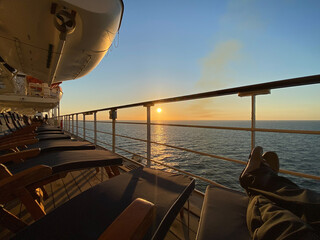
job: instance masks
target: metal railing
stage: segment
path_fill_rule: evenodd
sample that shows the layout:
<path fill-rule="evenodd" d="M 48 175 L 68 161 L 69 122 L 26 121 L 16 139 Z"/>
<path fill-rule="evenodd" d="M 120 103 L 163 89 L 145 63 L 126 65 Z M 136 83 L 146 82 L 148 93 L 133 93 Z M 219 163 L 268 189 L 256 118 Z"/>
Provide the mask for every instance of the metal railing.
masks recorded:
<path fill-rule="evenodd" d="M 291 79 L 265 83 L 227 89 L 176 97 L 156 100 L 112 107 L 64 115 L 59 117 L 63 122 L 63 128 L 73 134 L 79 136 L 79 129 L 83 129 L 82 138 L 91 140 L 96 145 L 106 144 L 112 147 L 112 151 L 115 153 L 117 149 L 140 157 L 147 160 L 147 166 L 151 166 L 151 162 L 162 165 L 169 168 L 197 178 L 207 182 L 211 184 L 220 185 L 210 180 L 168 165 L 162 162 L 154 160 L 151 155 L 152 144 L 160 145 L 171 148 L 193 153 L 239 164 L 246 165 L 245 161 L 229 158 L 222 156 L 197 151 L 190 149 L 152 141 L 151 136 L 151 126 L 154 125 L 180 127 L 230 130 L 251 132 L 251 148 L 255 147 L 255 132 L 262 132 L 286 133 L 295 134 L 305 134 L 320 135 L 320 131 L 296 130 L 276 129 L 256 128 L 256 96 L 263 94 L 269 94 L 272 89 L 276 89 L 316 84 L 320 84 L 320 75 L 309 76 Z M 193 125 L 157 123 L 152 123 L 150 111 L 155 104 L 177 102 L 230 95 L 236 94 L 241 97 L 247 96 L 251 97 L 251 128 Z M 129 122 L 127 121 L 117 122 L 117 110 L 126 108 L 141 107 L 146 107 L 146 122 Z M 116 129 L 116 124 L 137 124 L 146 126 L 146 139 L 143 139 L 117 134 Z M 116 145 L 116 137 L 124 138 L 146 143 L 146 156 L 140 155 L 122 148 Z M 97 121 L 97 112 L 109 111 L 110 124 L 112 124 L 112 132 L 105 132 L 97 129 L 97 123 L 102 121 Z M 292 175 L 316 180 L 320 180 L 320 176 L 280 169 L 280 172 Z M 103 134 L 107 134 L 112 136 L 112 144 L 101 141 L 96 137 L 98 133 Z M 86 129 L 86 115 L 93 115 L 93 129 Z M 82 115 L 83 128 L 79 126 L 79 115 Z M 87 130 L 93 132 L 93 137 L 88 137 L 86 134 Z M 74 124 L 74 116 L 77 116 Z"/>

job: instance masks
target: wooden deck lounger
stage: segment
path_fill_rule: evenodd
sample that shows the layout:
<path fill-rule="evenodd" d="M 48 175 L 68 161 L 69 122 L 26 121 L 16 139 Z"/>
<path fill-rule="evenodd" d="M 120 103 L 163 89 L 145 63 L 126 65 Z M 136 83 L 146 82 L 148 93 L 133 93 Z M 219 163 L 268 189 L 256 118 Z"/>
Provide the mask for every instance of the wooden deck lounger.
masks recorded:
<path fill-rule="evenodd" d="M 86 150 L 95 149 L 95 145 L 89 142 L 85 141 L 81 141 L 66 139 L 61 139 L 57 140 L 54 140 L 40 141 L 36 143 L 27 146 L 28 149 L 40 148 L 41 150 L 46 152 L 50 151 L 73 150 Z"/>
<path fill-rule="evenodd" d="M 112 223 L 99 237 L 98 240 L 102 240 L 119 239 L 123 240 L 130 239 L 138 240 L 143 238 L 154 220 L 156 215 L 156 208 L 153 203 L 140 198 L 133 201 Z M 4 226 L 10 230 L 14 233 L 18 232 L 22 229 L 28 226 L 20 219 L 6 210 L 1 204 L 0 206 L 0 224 Z"/>
<path fill-rule="evenodd" d="M 38 154 L 36 149 L 32 150 L 25 150 L 30 152 L 31 154 L 35 154 L 36 156 L 27 159 L 23 162 L 9 165 L 7 167 L 11 173 L 15 174 L 22 171 L 37 165 L 44 165 L 48 166 L 52 168 L 52 173 L 55 174 L 62 172 L 87 168 L 94 167 L 100 167 L 111 165 L 122 165 L 122 158 L 118 155 L 106 150 L 83 150 L 61 151 L 46 152 L 42 154 L 38 148 Z M 3 157 L 1 155 L 0 159 Z M 13 156 L 16 154 L 12 154 Z M 19 154 L 20 152 L 16 153 Z"/>
<path fill-rule="evenodd" d="M 28 189 L 31 195 L 26 197 L 18 193 L 11 198 L 19 198 L 26 207 L 34 219 L 38 219 L 45 214 L 43 207 L 34 201 L 30 200 L 30 196 L 35 200 L 39 197 L 35 193 L 37 188 L 41 188 L 46 184 L 65 176 L 67 172 L 87 168 L 105 167 L 108 174 L 112 177 L 119 174 L 119 169 L 116 167 L 122 164 L 122 158 L 112 152 L 101 150 L 84 150 L 62 151 L 49 152 L 41 154 L 35 150 L 28 150 L 24 151 L 24 154 L 28 153 L 30 158 L 20 163 L 18 163 L 7 165 L 7 168 L 1 165 L 0 172 L 0 179 L 4 179 L 18 174 L 39 165 L 45 165 L 50 167 L 51 173 L 47 178 L 32 184 Z M 6 156 L 6 161 L 17 161 L 17 157 L 20 153 L 19 152 L 15 154 L 9 154 Z M 0 156 L 0 163 L 3 163 L 4 156 Z"/>
<path fill-rule="evenodd" d="M 35 131 L 36 132 L 41 133 L 39 132 L 48 131 L 64 131 L 62 130 L 58 127 L 53 126 L 46 124 L 42 124 L 42 125 L 36 128 Z"/>
<path fill-rule="evenodd" d="M 37 139 L 29 139 L 31 140 L 26 140 L 14 142 L 12 142 L 4 144 L 0 144 L 0 150 L 8 150 L 13 149 L 17 152 L 18 151 L 22 151 L 27 149 L 31 149 L 40 148 L 42 153 L 43 152 L 55 151 L 76 150 L 86 150 L 95 149 L 95 145 L 91 144 L 90 142 L 84 141 L 80 141 L 68 139 L 58 139 L 54 140 L 40 141 Z"/>
<path fill-rule="evenodd" d="M 246 240 L 251 239 L 246 224 L 246 212 L 248 204 L 248 197 L 243 193 L 233 190 L 212 186 L 208 186 L 206 190 L 205 196 L 201 213 L 197 236 L 196 239 L 199 240 L 215 239 L 228 240 Z"/>
<path fill-rule="evenodd" d="M 39 126 L 38 125 L 33 127 L 26 126 L 26 125 L 18 120 L 15 113 L 8 112 L 6 115 L 6 113 L 2 113 L 2 117 L 3 115 L 5 119 L 7 124 L 8 124 L 12 131 L 22 131 L 20 130 L 32 131 L 37 134 L 48 134 L 52 133 L 59 134 L 63 134 L 63 131 L 59 128 L 55 127 L 45 124 L 43 124 Z"/>
<path fill-rule="evenodd" d="M 64 134 L 61 130 L 49 131 L 42 131 L 38 133 L 36 128 L 34 127 L 28 127 L 20 129 L 17 129 L 15 125 L 13 124 L 13 120 L 7 115 L 9 114 L 1 113 L 1 119 L 0 119 L 2 131 L 3 133 L 1 138 L 0 136 L 0 142 L 11 140 L 24 139 L 32 137 L 39 139 L 39 141 L 57 139 L 68 139 L 72 138 L 68 135 Z"/>
<path fill-rule="evenodd" d="M 13 239 L 97 239 L 114 221 L 135 199 L 140 198 L 144 199 L 154 204 L 156 209 L 156 214 L 155 218 L 143 239 L 163 239 L 175 218 L 189 197 L 193 190 L 195 185 L 194 180 L 186 176 L 147 168 L 139 168 L 130 172 L 120 175 L 98 185 L 82 193 L 64 204 L 34 223 L 27 227 L 16 235 Z"/>
<path fill-rule="evenodd" d="M 60 127 L 52 126 L 45 123 L 34 123 L 30 125 L 25 123 L 22 116 L 21 118 L 19 115 L 20 114 L 9 112 L 8 113 L 11 117 L 13 123 L 15 124 L 16 128 L 25 128 L 33 125 L 35 129 L 35 131 L 43 131 L 41 130 L 48 131 L 62 131 Z"/>

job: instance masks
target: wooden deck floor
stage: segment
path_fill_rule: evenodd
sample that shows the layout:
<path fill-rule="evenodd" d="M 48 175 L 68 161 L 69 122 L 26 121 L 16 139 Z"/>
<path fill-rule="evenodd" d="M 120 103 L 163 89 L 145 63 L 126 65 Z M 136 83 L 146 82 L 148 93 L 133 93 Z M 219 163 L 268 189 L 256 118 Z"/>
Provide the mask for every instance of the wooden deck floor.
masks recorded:
<path fill-rule="evenodd" d="M 96 169 L 85 169 L 87 170 L 76 171 L 68 173 L 66 177 L 46 185 L 44 187 L 50 197 L 44 201 L 45 210 L 48 213 L 74 197 L 101 182 L 109 179 L 104 170 L 96 173 Z M 185 206 L 185 210 L 183 216 L 179 214 L 169 230 L 165 239 L 170 240 L 187 239 L 195 239 L 197 229 L 199 221 L 199 218 L 202 201 L 202 196 L 195 192 L 194 192 Z M 15 200 L 6 204 L 4 208 L 24 220 L 27 224 L 31 224 L 33 220 L 30 215 L 26 210 L 23 204 L 19 200 Z M 0 239 L 10 239 L 13 235 L 10 231 L 0 226 Z M 121 172 L 125 172 L 135 167 L 130 162 L 125 164 Z"/>

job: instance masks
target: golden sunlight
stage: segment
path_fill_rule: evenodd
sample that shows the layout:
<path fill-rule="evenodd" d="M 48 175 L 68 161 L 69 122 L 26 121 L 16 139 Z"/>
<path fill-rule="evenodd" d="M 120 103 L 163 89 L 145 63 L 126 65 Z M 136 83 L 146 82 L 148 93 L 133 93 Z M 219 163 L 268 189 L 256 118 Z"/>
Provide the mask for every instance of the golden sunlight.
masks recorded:
<path fill-rule="evenodd" d="M 162 112 L 162 109 L 161 108 L 157 108 L 157 112 L 160 113 Z"/>

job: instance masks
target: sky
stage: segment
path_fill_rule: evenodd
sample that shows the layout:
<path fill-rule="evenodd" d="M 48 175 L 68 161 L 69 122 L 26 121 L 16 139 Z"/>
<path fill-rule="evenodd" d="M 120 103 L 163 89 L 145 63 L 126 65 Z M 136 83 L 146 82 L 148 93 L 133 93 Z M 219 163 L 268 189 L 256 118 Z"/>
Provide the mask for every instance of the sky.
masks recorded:
<path fill-rule="evenodd" d="M 112 47 L 97 67 L 87 75 L 79 79 L 63 82 L 61 86 L 64 93 L 61 103 L 61 115 L 140 102 L 260 83 L 304 76 L 320 74 L 320 0 L 314 0 L 227 0 L 223 1 L 219 0 L 164 0 L 160 1 L 138 0 L 124 0 L 124 13 L 121 27 Z M 251 106 L 250 97 L 227 96 L 222 97 L 175 103 L 162 104 L 152 107 L 152 120 L 250 120 Z M 257 120 L 320 120 L 320 84 L 309 86 L 290 88 L 283 90 L 272 90 L 270 95 L 257 96 Z M 132 109 L 118 110 L 118 120 L 146 120 L 146 107 L 139 107 Z M 98 120 L 108 120 L 107 113 L 98 113 Z M 161 113 L 155 112 L 158 107 L 163 108 Z"/>

